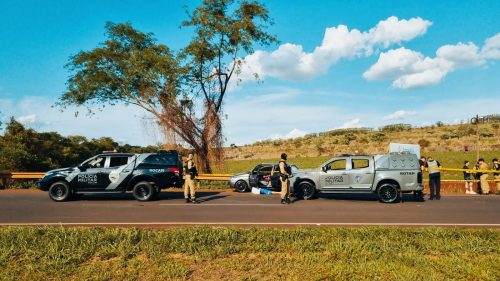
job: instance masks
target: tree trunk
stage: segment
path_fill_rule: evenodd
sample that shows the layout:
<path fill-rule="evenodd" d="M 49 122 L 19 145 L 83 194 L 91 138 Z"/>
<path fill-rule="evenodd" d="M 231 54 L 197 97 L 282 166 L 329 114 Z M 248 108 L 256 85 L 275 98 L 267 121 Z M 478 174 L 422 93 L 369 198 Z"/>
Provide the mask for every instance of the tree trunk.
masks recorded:
<path fill-rule="evenodd" d="M 194 153 L 196 153 L 198 165 L 200 169 L 200 172 L 205 173 L 212 173 L 212 168 L 210 163 L 210 159 L 209 154 L 210 156 L 209 148 L 205 140 L 203 140 L 203 144 L 201 145 L 199 150 Z"/>

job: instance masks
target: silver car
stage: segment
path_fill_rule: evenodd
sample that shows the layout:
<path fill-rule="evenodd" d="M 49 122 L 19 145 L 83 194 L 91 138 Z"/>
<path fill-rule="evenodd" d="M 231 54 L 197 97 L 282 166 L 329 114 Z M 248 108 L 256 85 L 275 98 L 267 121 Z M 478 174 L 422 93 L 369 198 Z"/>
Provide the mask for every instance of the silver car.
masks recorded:
<path fill-rule="evenodd" d="M 278 164 L 274 163 L 262 163 L 257 165 L 256 165 L 252 171 L 240 173 L 234 175 L 229 179 L 229 183 L 230 187 L 235 189 L 235 191 L 240 192 L 245 192 L 250 191 L 252 187 L 257 187 L 262 188 L 273 189 L 277 191 L 281 191 L 281 183 L 278 177 L 278 173 L 272 173 L 278 170 Z M 298 172 L 299 169 L 296 165 L 290 164 L 292 171 L 292 175 Z"/>

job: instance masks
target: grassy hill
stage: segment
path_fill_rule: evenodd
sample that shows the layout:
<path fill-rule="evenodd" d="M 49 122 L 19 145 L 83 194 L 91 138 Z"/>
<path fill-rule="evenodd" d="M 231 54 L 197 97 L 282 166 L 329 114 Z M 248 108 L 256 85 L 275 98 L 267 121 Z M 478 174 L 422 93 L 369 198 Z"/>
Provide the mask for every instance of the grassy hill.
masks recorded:
<path fill-rule="evenodd" d="M 406 124 L 389 125 L 376 130 L 368 128 L 348 129 L 341 129 L 315 134 L 311 134 L 298 138 L 283 140 L 266 140 L 239 147 L 233 146 L 225 149 L 226 160 L 263 159 L 275 159 L 284 151 L 292 158 L 315 157 L 328 157 L 344 153 L 356 153 L 371 154 L 384 153 L 388 151 L 388 147 L 390 142 L 420 144 L 422 155 L 432 154 L 436 152 L 463 152 L 466 144 L 470 151 L 475 151 L 476 138 L 476 125 L 467 124 L 451 125 L 444 125 L 439 123 L 428 127 L 414 128 Z M 499 130 L 499 123 L 488 123 L 479 125 L 480 142 L 479 147 L 481 151 L 494 151 L 500 149 Z"/>
<path fill-rule="evenodd" d="M 286 152 L 289 157 L 289 162 L 297 165 L 301 168 L 314 168 L 330 158 L 343 153 L 361 153 L 368 154 L 387 153 L 390 142 L 421 144 L 421 154 L 426 156 L 431 155 L 440 161 L 444 167 L 461 168 L 464 160 L 469 160 L 473 164 L 476 160 L 476 125 L 467 124 L 451 125 L 438 124 L 437 125 L 413 129 L 410 125 L 400 124 L 386 126 L 377 130 L 367 128 L 353 129 L 341 129 L 315 134 L 310 134 L 300 138 L 284 140 L 267 140 L 239 147 L 234 146 L 225 149 L 226 161 L 218 172 L 233 173 L 248 171 L 253 168 L 256 164 L 266 162 L 276 162 L 281 152 Z M 491 158 L 500 157 L 499 123 L 486 123 L 479 125 L 479 141 L 480 157 L 484 158 L 491 164 Z M 448 172 L 444 174 L 444 179 L 462 179 L 462 173 Z M 468 146 L 468 152 L 464 152 L 464 146 Z"/>

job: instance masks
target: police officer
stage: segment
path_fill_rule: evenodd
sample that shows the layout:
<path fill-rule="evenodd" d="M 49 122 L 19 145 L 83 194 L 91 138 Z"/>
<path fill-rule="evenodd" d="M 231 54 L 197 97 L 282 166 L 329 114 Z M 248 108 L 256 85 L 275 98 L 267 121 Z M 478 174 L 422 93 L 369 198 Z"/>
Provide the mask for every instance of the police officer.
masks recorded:
<path fill-rule="evenodd" d="M 290 203 L 289 194 L 289 187 L 290 183 L 289 178 L 291 174 L 291 170 L 290 166 L 286 163 L 287 158 L 287 154 L 282 152 L 281 156 L 281 160 L 279 162 L 279 170 L 281 186 L 281 204 L 288 204 Z"/>
<path fill-rule="evenodd" d="M 489 184 L 487 180 L 488 176 L 488 173 L 484 172 L 485 173 L 480 173 L 480 180 L 482 192 L 483 195 L 488 195 L 490 191 Z M 478 160 L 479 166 L 479 170 L 488 170 L 488 165 L 483 158 L 481 158 Z"/>
<path fill-rule="evenodd" d="M 430 195 L 429 200 L 440 200 L 441 196 L 440 195 L 440 172 L 439 168 L 441 167 L 440 163 L 429 156 L 427 160 L 426 167 L 428 169 L 429 177 L 429 183 Z"/>
<path fill-rule="evenodd" d="M 195 188 L 194 181 L 198 174 L 196 166 L 193 160 L 193 154 L 189 153 L 187 160 L 185 163 L 184 168 L 185 172 L 185 176 L 184 195 L 186 203 L 197 203 L 195 195 Z M 191 195 L 191 199 L 189 199 L 189 194 Z"/>
<path fill-rule="evenodd" d="M 493 164 L 493 170 L 499 171 L 499 172 L 494 173 L 495 182 L 496 190 L 496 194 L 500 194 L 500 167 L 500 163 L 499 163 L 497 158 L 495 158 L 492 160 Z"/>

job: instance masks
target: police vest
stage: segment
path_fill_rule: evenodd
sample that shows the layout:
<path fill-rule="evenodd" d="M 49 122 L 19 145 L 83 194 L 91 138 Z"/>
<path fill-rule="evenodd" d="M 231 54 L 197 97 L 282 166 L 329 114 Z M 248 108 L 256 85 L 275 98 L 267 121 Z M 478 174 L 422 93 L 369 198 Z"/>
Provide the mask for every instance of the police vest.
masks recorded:
<path fill-rule="evenodd" d="M 437 161 L 434 160 L 430 162 L 427 162 L 428 167 L 429 171 L 429 174 L 440 173 L 440 171 L 435 168 L 438 168 L 438 164 Z"/>
<path fill-rule="evenodd" d="M 290 176 L 292 174 L 291 170 L 291 166 L 290 166 L 285 162 L 287 161 L 281 160 L 280 159 L 278 166 L 278 170 L 280 174 L 281 172 L 281 168 L 280 170 L 279 164 L 283 162 L 285 167 L 284 167 L 286 174 L 287 172 Z"/>

